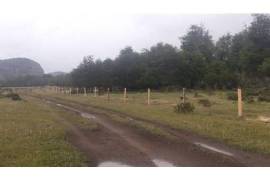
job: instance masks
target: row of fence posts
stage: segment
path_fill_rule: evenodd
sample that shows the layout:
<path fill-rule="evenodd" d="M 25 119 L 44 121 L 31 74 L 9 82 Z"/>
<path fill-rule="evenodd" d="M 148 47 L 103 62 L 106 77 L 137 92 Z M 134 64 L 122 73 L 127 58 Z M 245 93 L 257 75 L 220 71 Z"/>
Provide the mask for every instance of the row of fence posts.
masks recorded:
<path fill-rule="evenodd" d="M 67 88 L 58 87 L 54 87 L 56 88 L 54 89 L 56 93 L 60 93 L 72 95 L 72 92 L 77 92 L 74 94 L 79 95 L 79 88 L 75 88 L 75 91 L 74 88 L 69 88 L 67 91 Z M 149 87 L 147 90 L 147 104 L 150 105 L 151 103 L 151 91 Z M 124 88 L 123 97 L 123 102 L 126 103 L 127 101 L 127 88 Z M 110 99 L 110 88 L 107 88 L 107 101 L 110 101 L 111 97 Z M 94 97 L 97 97 L 98 88 L 96 87 L 93 88 Z M 86 96 L 87 96 L 87 89 L 85 88 L 83 88 L 83 95 Z"/>
<path fill-rule="evenodd" d="M 241 117 L 243 116 L 243 107 L 242 96 L 242 92 L 241 88 L 239 88 L 237 89 L 238 105 L 238 116 Z M 55 91 L 58 93 L 63 93 L 67 94 L 72 95 L 73 88 L 69 88 L 69 90 L 66 90 L 66 88 L 56 87 L 55 86 Z M 149 87 L 147 90 L 147 105 L 150 105 L 151 103 L 151 91 Z M 127 101 L 127 88 L 124 88 L 123 97 L 123 102 L 126 103 Z M 182 91 L 182 103 L 185 103 L 185 88 L 183 88 Z M 110 96 L 110 88 L 107 88 L 107 101 L 110 101 L 111 97 Z M 94 97 L 97 97 L 97 93 L 98 91 L 97 87 L 94 87 L 93 91 L 94 95 Z M 83 92 L 84 96 L 87 96 L 87 89 L 85 88 L 83 88 Z M 77 95 L 79 95 L 79 88 L 75 88 L 76 94 Z"/>

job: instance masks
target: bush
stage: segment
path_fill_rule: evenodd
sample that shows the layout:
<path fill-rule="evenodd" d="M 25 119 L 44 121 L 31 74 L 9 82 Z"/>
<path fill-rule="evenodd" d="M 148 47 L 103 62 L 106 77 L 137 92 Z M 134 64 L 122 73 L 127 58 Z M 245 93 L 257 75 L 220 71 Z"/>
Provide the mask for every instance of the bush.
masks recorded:
<path fill-rule="evenodd" d="M 236 92 L 228 92 L 227 94 L 227 98 L 228 100 L 232 100 L 236 101 L 238 98 Z"/>
<path fill-rule="evenodd" d="M 208 99 L 200 99 L 199 98 L 198 103 L 205 107 L 211 107 L 212 104 L 211 103 Z"/>
<path fill-rule="evenodd" d="M 254 97 L 250 96 L 247 96 L 245 99 L 245 100 L 247 103 L 251 103 L 255 102 Z"/>
<path fill-rule="evenodd" d="M 256 91 L 251 91 L 247 92 L 243 92 L 242 95 L 242 100 L 248 102 L 246 103 L 251 103 L 255 102 L 254 97 L 256 93 L 257 95 Z M 236 101 L 238 100 L 238 96 L 236 92 L 231 92 L 227 93 L 227 99 L 230 100 Z"/>
<path fill-rule="evenodd" d="M 258 96 L 260 92 L 258 92 L 260 91 L 256 89 L 252 89 L 248 88 L 250 89 L 245 89 L 244 92 L 245 96 Z"/>
<path fill-rule="evenodd" d="M 260 89 L 259 91 L 259 95 L 270 96 L 270 89 L 268 88 L 263 88 L 265 89 Z"/>
<path fill-rule="evenodd" d="M 183 102 L 179 103 L 174 107 L 175 111 L 175 112 L 180 113 L 189 113 L 193 112 L 195 108 L 191 103 L 188 102 L 182 103 Z"/>
<path fill-rule="evenodd" d="M 202 97 L 202 95 L 197 92 L 195 92 L 194 95 L 195 98 L 200 97 Z"/>
<path fill-rule="evenodd" d="M 270 96 L 266 95 L 261 95 L 263 94 L 259 95 L 258 100 L 259 101 L 270 102 Z"/>
<path fill-rule="evenodd" d="M 5 96 L 9 98 L 10 98 L 15 101 L 17 101 L 21 100 L 21 97 L 16 93 L 10 93 Z"/>

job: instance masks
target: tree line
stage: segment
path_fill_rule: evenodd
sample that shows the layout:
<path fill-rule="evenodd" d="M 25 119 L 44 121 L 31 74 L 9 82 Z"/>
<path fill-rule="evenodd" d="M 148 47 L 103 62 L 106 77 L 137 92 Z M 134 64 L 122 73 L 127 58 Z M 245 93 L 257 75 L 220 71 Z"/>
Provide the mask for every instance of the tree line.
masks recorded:
<path fill-rule="evenodd" d="M 226 34 L 221 37 L 214 43 L 212 37 L 206 29 L 202 26 L 192 25 L 186 34 L 179 38 L 180 47 L 178 48 L 166 43 L 161 42 L 153 46 L 149 49 L 144 49 L 140 52 L 136 52 L 129 46 L 121 50 L 118 56 L 114 59 L 109 58 L 104 60 L 96 59 L 92 56 L 86 56 L 77 68 L 70 73 L 71 82 L 74 86 L 83 87 L 117 87 L 121 88 L 125 87 L 131 89 L 154 88 L 169 87 L 173 86 L 177 87 L 198 88 L 234 88 L 238 86 L 264 86 L 269 83 L 270 71 L 270 16 L 267 14 L 252 14 L 253 20 L 250 25 L 246 27 L 240 32 L 234 35 Z"/>
<path fill-rule="evenodd" d="M 41 77 L 21 77 L 1 84 L 8 86 L 23 86 L 48 85 L 87 87 L 122 88 L 127 88 L 136 90 L 140 89 L 151 88 L 158 89 L 167 87 L 206 88 L 212 88 L 219 89 L 223 88 L 230 89 L 238 86 L 247 87 L 264 87 L 270 84 L 270 14 L 252 14 L 253 20 L 249 26 L 244 27 L 242 31 L 233 35 L 228 33 L 220 37 L 215 43 L 207 29 L 200 25 L 192 25 L 184 36 L 179 37 L 179 48 L 167 43 L 157 43 L 148 49 L 144 49 L 140 52 L 136 52 L 129 46 L 121 50 L 118 56 L 114 59 L 108 58 L 103 60 L 94 58 L 93 56 L 85 56 L 80 64 L 71 72 L 65 75 L 56 76 L 45 75 Z"/>

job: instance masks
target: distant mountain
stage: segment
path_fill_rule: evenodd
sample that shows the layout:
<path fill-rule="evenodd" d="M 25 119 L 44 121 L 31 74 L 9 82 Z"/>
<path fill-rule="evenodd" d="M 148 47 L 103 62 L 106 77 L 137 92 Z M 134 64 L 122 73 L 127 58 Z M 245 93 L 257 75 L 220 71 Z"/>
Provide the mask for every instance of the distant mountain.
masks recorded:
<path fill-rule="evenodd" d="M 40 64 L 30 59 L 26 58 L 12 58 L 8 59 L 0 60 L 0 81 L 3 81 L 12 79 L 25 76 L 42 76 L 44 73 L 44 71 Z"/>
<path fill-rule="evenodd" d="M 58 72 L 53 72 L 47 74 L 54 76 L 64 75 L 68 73 L 65 72 L 57 71 Z"/>

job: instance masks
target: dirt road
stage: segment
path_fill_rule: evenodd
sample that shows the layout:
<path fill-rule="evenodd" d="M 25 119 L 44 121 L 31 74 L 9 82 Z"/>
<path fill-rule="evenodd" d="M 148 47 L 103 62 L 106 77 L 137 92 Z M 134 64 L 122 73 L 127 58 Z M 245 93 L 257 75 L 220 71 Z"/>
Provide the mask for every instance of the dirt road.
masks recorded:
<path fill-rule="evenodd" d="M 98 124 L 99 129 L 92 131 L 82 130 L 81 128 L 64 120 L 60 120 L 69 130 L 68 140 L 89 158 L 88 166 L 93 166 L 270 166 L 270 160 L 269 156 L 265 156 L 243 152 L 242 151 L 230 148 L 220 143 L 209 140 L 198 136 L 177 131 L 165 127 L 161 127 L 165 131 L 175 137 L 176 140 L 172 140 L 159 136 L 155 136 L 145 133 L 143 133 L 137 128 L 112 120 L 109 116 L 87 109 L 79 104 L 73 103 L 73 104 L 51 98 L 42 99 L 45 102 L 53 106 L 74 112 L 92 122 Z M 135 119 L 130 117 L 130 121 L 138 121 Z M 156 124 L 151 124 L 154 126 L 159 126 Z"/>

